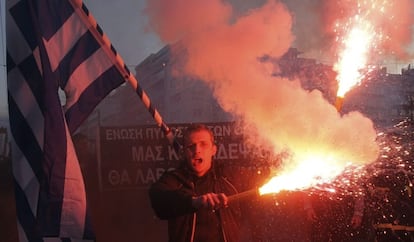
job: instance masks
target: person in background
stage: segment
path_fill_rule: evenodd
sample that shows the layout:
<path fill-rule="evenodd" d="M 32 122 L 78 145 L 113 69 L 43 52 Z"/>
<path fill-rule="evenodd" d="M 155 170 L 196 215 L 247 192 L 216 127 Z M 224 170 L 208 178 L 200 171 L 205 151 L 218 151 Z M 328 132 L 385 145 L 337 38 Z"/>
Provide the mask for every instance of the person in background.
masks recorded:
<path fill-rule="evenodd" d="M 149 196 L 151 205 L 155 213 L 160 219 L 168 220 L 168 234 L 170 242 L 237 242 L 242 241 L 242 226 L 243 216 L 250 217 L 247 201 L 239 200 L 230 201 L 229 196 L 254 188 L 250 178 L 247 174 L 236 174 L 237 170 L 220 167 L 212 160 L 217 151 L 217 147 L 215 143 L 213 134 L 207 126 L 200 124 L 195 124 L 187 128 L 183 135 L 183 159 L 180 166 L 176 169 L 165 173 L 149 188 Z"/>

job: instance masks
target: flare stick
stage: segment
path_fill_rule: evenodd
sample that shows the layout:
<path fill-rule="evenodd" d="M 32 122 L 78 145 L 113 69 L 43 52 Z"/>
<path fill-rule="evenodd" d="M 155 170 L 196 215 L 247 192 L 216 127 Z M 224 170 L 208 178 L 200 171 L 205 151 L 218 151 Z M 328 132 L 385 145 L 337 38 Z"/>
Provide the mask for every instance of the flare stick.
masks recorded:
<path fill-rule="evenodd" d="M 342 97 L 338 97 L 340 96 L 336 97 L 335 106 L 338 112 L 340 112 L 342 108 L 344 98 Z"/>
<path fill-rule="evenodd" d="M 255 196 L 259 195 L 259 191 L 256 187 L 255 189 L 253 189 L 238 193 L 233 195 L 229 195 L 228 198 L 228 202 L 231 203 L 231 202 L 239 200 L 245 198 L 253 196 Z"/>

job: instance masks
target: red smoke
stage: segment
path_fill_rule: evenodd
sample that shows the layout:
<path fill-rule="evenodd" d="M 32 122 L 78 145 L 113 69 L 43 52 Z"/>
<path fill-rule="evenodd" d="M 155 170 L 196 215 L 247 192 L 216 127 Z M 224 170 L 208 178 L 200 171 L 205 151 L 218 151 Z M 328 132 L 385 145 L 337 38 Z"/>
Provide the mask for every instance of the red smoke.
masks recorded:
<path fill-rule="evenodd" d="M 315 90 L 311 92 L 304 90 L 298 80 L 293 81 L 271 76 L 274 66 L 257 60 L 265 55 L 278 59 L 291 47 L 295 40 L 292 28 L 297 18 L 282 2 L 269 0 L 263 5 L 252 9 L 239 16 L 234 16 L 231 5 L 218 0 L 203 1 L 167 0 L 148 0 L 147 11 L 150 25 L 167 44 L 180 40 L 180 45 L 185 51 L 187 58 L 181 71 L 188 75 L 196 77 L 208 83 L 213 90 L 215 96 L 224 110 L 232 112 L 253 129 L 247 134 L 255 134 L 257 144 L 264 143 L 271 146 L 275 152 L 288 149 L 301 158 L 313 152 L 322 153 L 343 163 L 348 162 L 362 163 L 374 161 L 378 154 L 378 148 L 375 142 L 376 134 L 371 121 L 358 112 L 353 112 L 340 117 L 334 106 L 324 99 L 319 91 Z"/>

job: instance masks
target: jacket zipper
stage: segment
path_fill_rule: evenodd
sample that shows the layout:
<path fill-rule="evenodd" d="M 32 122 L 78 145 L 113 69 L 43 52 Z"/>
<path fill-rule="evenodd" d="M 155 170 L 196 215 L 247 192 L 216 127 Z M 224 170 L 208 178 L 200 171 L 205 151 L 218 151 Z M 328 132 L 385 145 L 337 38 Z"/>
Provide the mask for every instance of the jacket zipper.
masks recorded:
<path fill-rule="evenodd" d="M 191 233 L 190 242 L 194 242 L 195 233 L 196 225 L 196 212 L 193 213 L 192 229 Z M 194 196 L 195 194 L 195 186 L 194 182 L 190 182 L 190 186 L 192 189 Z"/>
<path fill-rule="evenodd" d="M 192 228 L 190 242 L 194 242 L 195 231 L 196 223 L 196 214 L 194 211 L 193 215 L 193 219 Z"/>

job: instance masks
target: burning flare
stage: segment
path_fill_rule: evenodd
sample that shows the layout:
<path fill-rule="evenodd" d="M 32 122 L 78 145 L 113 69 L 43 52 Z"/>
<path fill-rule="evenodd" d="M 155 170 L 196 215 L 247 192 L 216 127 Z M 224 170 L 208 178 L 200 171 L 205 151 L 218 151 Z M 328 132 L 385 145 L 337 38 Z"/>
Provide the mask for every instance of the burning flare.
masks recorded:
<path fill-rule="evenodd" d="M 356 7 L 355 11 L 355 16 L 343 24 L 336 23 L 334 32 L 336 32 L 339 43 L 343 48 L 340 52 L 338 61 L 334 65 L 334 69 L 337 73 L 338 88 L 337 93 L 337 99 L 335 105 L 338 111 L 340 111 L 342 107 L 344 95 L 355 86 L 360 84 L 365 75 L 370 71 L 367 67 L 368 59 L 371 51 L 377 47 L 383 38 L 383 36 L 378 29 L 379 24 L 385 15 L 385 11 L 391 4 L 386 0 L 380 2 L 375 0 L 370 0 L 372 1 L 355 2 Z"/>
<path fill-rule="evenodd" d="M 259 188 L 259 194 L 262 195 L 272 193 L 277 193 L 283 190 L 301 190 L 317 186 L 324 183 L 329 183 L 333 179 L 339 175 L 345 168 L 346 164 L 338 163 L 328 157 L 316 156 L 314 157 L 309 157 L 299 162 L 297 166 L 290 170 L 288 169 L 282 173 L 278 175 L 273 177 L 270 181 Z"/>
<path fill-rule="evenodd" d="M 367 64 L 367 60 L 371 44 L 375 36 L 375 31 L 370 23 L 356 16 L 354 21 L 356 22 L 344 39 L 344 50 L 340 53 L 340 57 L 338 61 L 334 66 L 334 70 L 338 72 L 337 78 L 338 84 L 337 97 L 343 98 L 350 89 L 359 84 L 364 76 L 363 71 Z"/>

